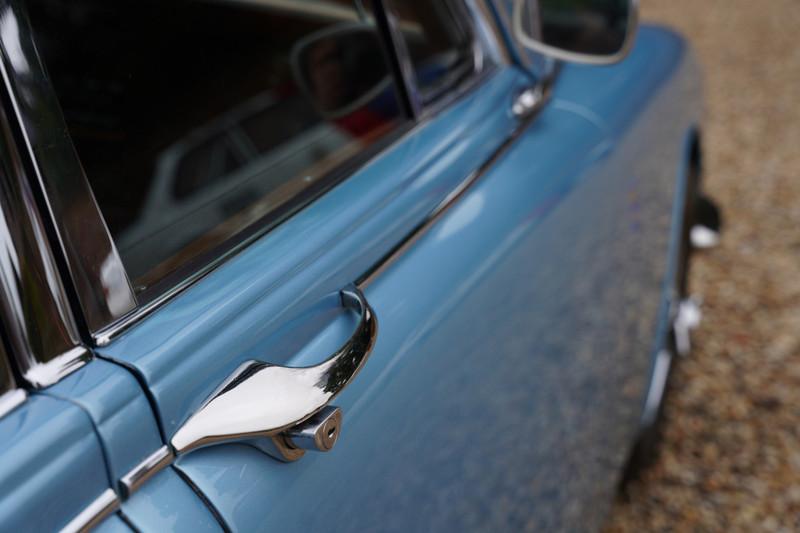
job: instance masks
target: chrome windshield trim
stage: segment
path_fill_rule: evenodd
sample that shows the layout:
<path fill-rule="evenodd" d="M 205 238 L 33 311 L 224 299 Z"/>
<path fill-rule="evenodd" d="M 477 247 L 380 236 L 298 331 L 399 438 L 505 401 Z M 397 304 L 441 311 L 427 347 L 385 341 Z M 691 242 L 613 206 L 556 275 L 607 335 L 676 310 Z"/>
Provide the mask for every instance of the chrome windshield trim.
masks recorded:
<path fill-rule="evenodd" d="M 63 533 L 81 533 L 86 532 L 98 525 L 108 516 L 119 508 L 120 502 L 115 492 L 109 488 L 104 491 L 100 496 L 91 503 L 60 530 Z"/>
<path fill-rule="evenodd" d="M 11 412 L 26 401 L 27 397 L 27 392 L 23 389 L 13 389 L 0 395 L 0 420 L 6 415 Z"/>
<path fill-rule="evenodd" d="M 122 497 L 126 499 L 151 477 L 172 463 L 174 455 L 169 447 L 165 445 L 151 454 L 138 464 L 120 479 L 119 484 Z"/>

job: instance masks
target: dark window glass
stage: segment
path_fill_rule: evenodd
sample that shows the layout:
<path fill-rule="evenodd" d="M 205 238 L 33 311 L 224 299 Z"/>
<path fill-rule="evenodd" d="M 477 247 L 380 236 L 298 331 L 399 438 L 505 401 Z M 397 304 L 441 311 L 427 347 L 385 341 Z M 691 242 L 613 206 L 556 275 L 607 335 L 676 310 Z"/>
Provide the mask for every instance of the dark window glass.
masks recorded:
<path fill-rule="evenodd" d="M 402 34 L 416 74 L 417 84 L 426 100 L 431 100 L 474 72 L 475 62 L 472 36 L 467 26 L 463 4 L 458 0 L 438 0 L 434 2 L 415 0 L 388 0 L 387 4 L 397 19 L 397 24 Z"/>
<path fill-rule="evenodd" d="M 402 120 L 386 53 L 367 3 L 359 0 L 226 0 L 185 1 L 29 0 L 28 5 L 37 44 L 56 91 L 81 161 L 137 292 L 192 270 L 222 252 L 234 236 L 269 226 L 330 186 L 376 142 Z"/>

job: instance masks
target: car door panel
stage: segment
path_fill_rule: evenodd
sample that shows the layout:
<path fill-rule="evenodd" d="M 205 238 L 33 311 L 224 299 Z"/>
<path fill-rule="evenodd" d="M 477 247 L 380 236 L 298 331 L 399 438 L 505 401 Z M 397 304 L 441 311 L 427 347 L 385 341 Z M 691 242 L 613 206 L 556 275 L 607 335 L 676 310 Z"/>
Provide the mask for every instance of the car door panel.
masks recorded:
<path fill-rule="evenodd" d="M 543 151 L 538 159 L 522 153 L 512 164 L 526 166 L 541 181 L 499 164 L 425 236 L 368 286 L 365 293 L 381 324 L 378 341 L 367 365 L 336 401 L 346 415 L 339 443 L 328 455 L 309 454 L 296 464 L 282 465 L 249 446 L 223 446 L 197 451 L 178 461 L 178 466 L 216 506 L 229 525 L 236 530 L 268 530 L 290 524 L 290 530 L 326 529 L 331 531 L 474 529 L 514 524 L 506 521 L 486 522 L 486 506 L 494 494 L 503 494 L 540 465 L 532 463 L 531 417 L 548 409 L 533 405 L 530 388 L 536 359 L 521 346 L 533 344 L 529 324 L 519 324 L 518 314 L 525 313 L 532 323 L 536 317 L 532 302 L 520 297 L 505 302 L 501 299 L 531 283 L 536 250 L 521 243 L 583 174 L 586 161 L 574 156 L 565 168 L 564 156 L 585 153 L 589 157 L 604 141 L 601 131 L 576 114 L 553 107 L 544 111 L 529 134 L 541 140 L 540 132 L 569 136 L 574 142 L 557 151 Z M 527 249 L 527 261 L 508 258 L 521 247 Z M 528 491 L 520 489 L 519 497 L 528 504 Z M 507 331 L 509 318 L 521 331 Z"/>
<path fill-rule="evenodd" d="M 110 485 L 99 440 L 86 413 L 76 405 L 39 394 L 33 394 L 21 405 L 0 419 L 0 442 L 4 443 L 0 457 L 0 523 L 6 531 L 56 531 L 67 525 L 77 514 L 96 500 Z"/>
<path fill-rule="evenodd" d="M 515 95 L 529 84 L 529 78 L 512 68 L 496 72 L 477 90 L 440 114 L 438 118 L 412 131 L 380 157 L 152 314 L 99 350 L 102 356 L 130 367 L 137 371 L 153 396 L 168 439 L 230 372 L 247 359 L 256 358 L 283 365 L 293 356 L 297 335 L 281 335 L 281 331 L 307 328 L 309 338 L 327 322 L 312 317 L 322 316 L 339 290 L 364 274 L 409 233 L 509 136 L 518 123 L 509 111 Z"/>
<path fill-rule="evenodd" d="M 339 446 L 327 456 L 309 456 L 296 464 L 282 466 L 248 446 L 222 446 L 192 453 L 178 463 L 234 529 L 273 528 L 351 530 L 577 528 L 601 522 L 617 478 L 637 430 L 650 366 L 663 314 L 670 234 L 676 219 L 673 205 L 686 137 L 696 119 L 694 108 L 665 106 L 686 83 L 690 63 L 670 35 L 647 27 L 628 61 L 605 71 L 611 81 L 598 89 L 586 85 L 579 68 L 566 67 L 550 103 L 527 130 L 431 231 L 403 253 L 364 290 L 379 318 L 381 332 L 369 364 L 337 401 L 347 415 Z M 632 97 L 626 107 L 604 110 L 592 103 L 642 85 L 640 94 L 663 95 L 663 100 Z"/>

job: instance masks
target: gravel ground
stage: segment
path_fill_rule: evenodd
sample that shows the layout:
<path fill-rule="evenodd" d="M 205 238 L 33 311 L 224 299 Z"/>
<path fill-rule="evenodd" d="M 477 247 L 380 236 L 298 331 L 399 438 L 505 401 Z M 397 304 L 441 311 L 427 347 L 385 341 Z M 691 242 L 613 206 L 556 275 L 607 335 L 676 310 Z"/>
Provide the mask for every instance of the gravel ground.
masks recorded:
<path fill-rule="evenodd" d="M 721 247 L 695 258 L 690 289 L 703 297 L 704 323 L 695 335 L 694 354 L 679 363 L 666 408 L 665 434 L 660 460 L 637 482 L 632 483 L 615 507 L 607 531 L 800 531 L 800 178 L 800 0 L 642 0 L 643 18 L 673 26 L 689 37 L 704 68 L 707 111 L 705 130 L 705 189 L 719 201 L 727 220 Z"/>

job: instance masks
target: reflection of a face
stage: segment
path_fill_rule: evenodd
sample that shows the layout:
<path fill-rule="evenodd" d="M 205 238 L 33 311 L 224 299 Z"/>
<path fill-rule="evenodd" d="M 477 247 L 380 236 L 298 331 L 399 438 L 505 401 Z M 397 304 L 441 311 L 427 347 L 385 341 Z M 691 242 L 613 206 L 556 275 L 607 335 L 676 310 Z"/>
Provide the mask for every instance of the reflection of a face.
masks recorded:
<path fill-rule="evenodd" d="M 341 51 L 338 43 L 332 37 L 315 43 L 308 52 L 308 60 L 307 65 L 312 92 L 323 109 L 328 110 L 335 109 L 345 102 L 347 89 L 345 77 L 345 70 L 342 62 Z"/>

